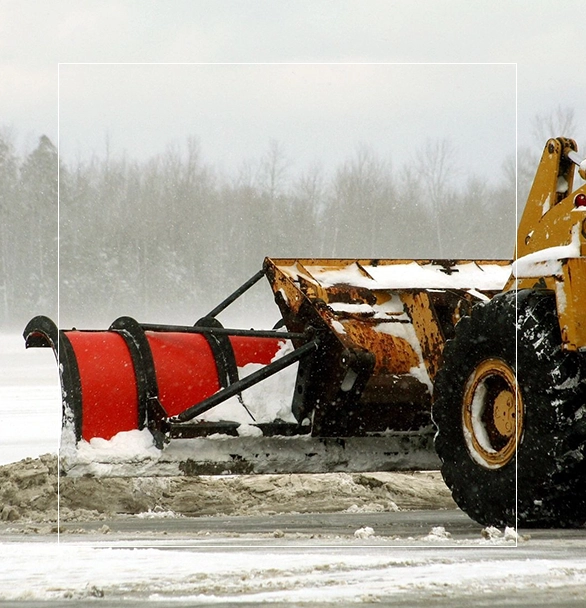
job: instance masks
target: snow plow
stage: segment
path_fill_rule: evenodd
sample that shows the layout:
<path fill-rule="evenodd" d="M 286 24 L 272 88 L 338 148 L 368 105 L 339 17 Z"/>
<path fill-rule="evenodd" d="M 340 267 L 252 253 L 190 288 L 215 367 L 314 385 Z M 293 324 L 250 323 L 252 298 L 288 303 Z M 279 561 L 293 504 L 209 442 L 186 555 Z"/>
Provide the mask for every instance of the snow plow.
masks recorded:
<path fill-rule="evenodd" d="M 547 142 L 519 228 L 515 260 L 264 259 L 263 269 L 192 326 L 142 324 L 129 317 L 120 317 L 106 330 L 61 330 L 47 317 L 32 318 L 24 332 L 26 347 L 52 347 L 59 361 L 63 398 L 63 433 L 60 456 L 62 470 L 69 475 L 174 475 L 440 469 L 460 508 L 484 525 L 573 526 L 586 522 L 586 417 L 583 351 L 586 347 L 586 264 L 586 186 L 573 190 L 575 166 L 586 180 L 586 163 L 578 157 L 575 141 L 558 137 Z M 217 316 L 264 277 L 268 281 L 283 321 L 271 329 L 232 329 L 223 327 Z"/>

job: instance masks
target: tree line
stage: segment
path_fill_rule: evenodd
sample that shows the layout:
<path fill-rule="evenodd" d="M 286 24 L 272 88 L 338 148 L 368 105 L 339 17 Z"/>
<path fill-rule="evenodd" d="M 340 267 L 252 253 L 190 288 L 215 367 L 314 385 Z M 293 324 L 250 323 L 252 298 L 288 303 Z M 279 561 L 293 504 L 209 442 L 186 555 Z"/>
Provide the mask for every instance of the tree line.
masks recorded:
<path fill-rule="evenodd" d="M 52 142 L 45 136 L 41 136 L 35 149 L 24 157 L 18 154 L 10 136 L 4 133 L 0 135 L 0 330 L 21 329 L 31 315 L 42 313 L 55 315 L 57 310 L 58 242 L 58 205 L 57 152 Z"/>
<path fill-rule="evenodd" d="M 412 158 L 397 167 L 363 145 L 329 175 L 317 165 L 296 174 L 281 145 L 270 141 L 266 154 L 255 163 L 245 163 L 237 175 L 224 175 L 206 161 L 195 138 L 142 162 L 125 158 L 95 157 L 85 162 L 59 162 L 54 144 L 44 135 L 31 153 L 19 157 L 9 137 L 0 135 L 0 204 L 1 224 L 0 327 L 19 327 L 35 314 L 59 315 L 64 325 L 101 326 L 126 313 L 142 321 L 193 322 L 261 267 L 264 257 L 418 258 L 510 258 L 513 253 L 515 233 L 515 160 L 506 159 L 501 175 L 489 180 L 456 168 L 456 151 L 449 141 L 431 141 Z M 533 175 L 528 170 L 526 178 L 521 173 L 519 199 L 525 195 Z"/>

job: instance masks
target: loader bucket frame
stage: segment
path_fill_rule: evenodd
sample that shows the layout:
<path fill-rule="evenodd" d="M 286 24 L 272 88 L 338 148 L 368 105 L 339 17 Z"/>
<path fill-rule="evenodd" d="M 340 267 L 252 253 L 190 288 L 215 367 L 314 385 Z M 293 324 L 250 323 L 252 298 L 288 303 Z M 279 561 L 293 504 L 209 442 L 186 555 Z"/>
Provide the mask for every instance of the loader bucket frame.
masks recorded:
<path fill-rule="evenodd" d="M 388 429 L 407 431 L 431 426 L 430 412 L 434 378 L 439 366 L 445 341 L 452 336 L 455 323 L 479 300 L 488 299 L 501 290 L 510 275 L 510 260 L 464 260 L 276 259 L 266 258 L 264 267 L 278 306 L 289 331 L 299 332 L 310 326 L 319 331 L 321 338 L 320 348 L 300 364 L 293 404 L 295 414 L 299 420 L 311 415 L 315 435 L 332 436 L 363 435 Z"/>

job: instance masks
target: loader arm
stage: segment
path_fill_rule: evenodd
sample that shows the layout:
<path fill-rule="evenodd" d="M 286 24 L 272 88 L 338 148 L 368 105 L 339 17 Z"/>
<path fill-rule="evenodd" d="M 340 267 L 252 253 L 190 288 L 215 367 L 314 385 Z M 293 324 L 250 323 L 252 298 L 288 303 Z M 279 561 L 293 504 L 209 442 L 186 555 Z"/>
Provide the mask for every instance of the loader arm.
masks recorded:
<path fill-rule="evenodd" d="M 512 274 L 504 289 L 545 289 L 555 294 L 563 347 L 567 350 L 586 349 L 586 312 L 583 305 L 586 300 L 586 186 L 582 185 L 573 191 L 576 165 L 582 179 L 586 179 L 586 162 L 578 155 L 576 143 L 572 139 L 560 138 L 548 140 L 543 152 L 518 229 L 515 261 Z"/>

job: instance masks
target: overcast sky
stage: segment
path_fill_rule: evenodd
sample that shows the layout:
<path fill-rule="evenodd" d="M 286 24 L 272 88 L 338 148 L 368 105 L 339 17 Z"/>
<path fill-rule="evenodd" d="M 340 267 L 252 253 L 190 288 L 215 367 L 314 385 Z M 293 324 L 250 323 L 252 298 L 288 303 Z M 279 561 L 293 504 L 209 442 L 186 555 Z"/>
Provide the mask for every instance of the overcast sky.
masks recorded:
<path fill-rule="evenodd" d="M 471 148 L 465 159 L 471 169 L 483 170 L 485 165 L 500 170 L 487 156 L 490 150 L 514 151 L 515 138 L 515 65 L 381 65 L 327 64 L 229 65 L 61 65 L 60 72 L 60 150 L 63 158 L 86 158 L 94 151 L 104 152 L 107 140 L 111 153 L 139 159 L 163 150 L 168 142 L 184 142 L 187 135 L 198 137 L 203 157 L 235 175 L 244 160 L 261 158 L 272 139 L 280 143 L 293 171 L 319 163 L 327 170 L 341 164 L 360 145 L 373 148 L 380 157 L 400 160 L 415 155 L 427 139 L 450 139 L 457 149 Z M 502 153 L 493 161 L 502 162 Z M 484 105 L 482 116 L 477 110 Z"/>
<path fill-rule="evenodd" d="M 398 165 L 407 162 L 431 140 L 450 138 L 458 152 L 457 162 L 470 171 L 490 177 L 499 171 L 504 158 L 515 151 L 515 143 L 535 146 L 531 125 L 536 115 L 546 115 L 559 106 L 573 108 L 581 132 L 564 134 L 584 140 L 586 73 L 580 59 L 586 8 L 584 1 L 549 2 L 444 0 L 402 1 L 312 1 L 82 0 L 0 0 L 0 125 L 13 130 L 23 147 L 30 147 L 43 132 L 59 144 L 62 157 L 68 162 L 94 154 L 104 155 L 107 141 L 111 155 L 140 159 L 165 151 L 169 144 L 182 146 L 188 136 L 198 137 L 203 157 L 228 171 L 263 155 L 272 139 L 279 142 L 292 166 L 300 170 L 317 161 L 328 168 L 351 156 L 358 145 L 366 145 Z"/>

